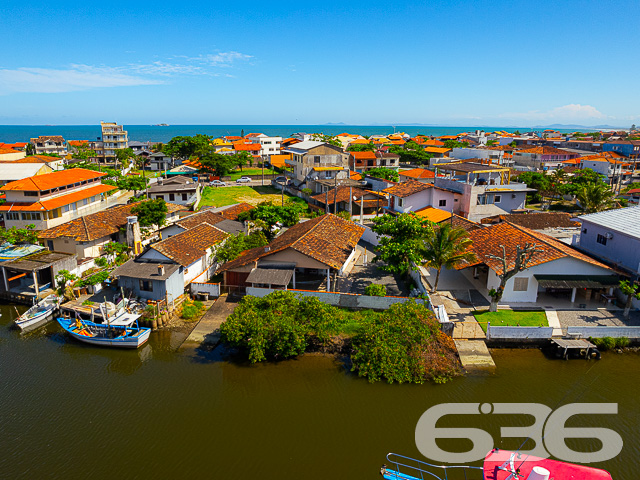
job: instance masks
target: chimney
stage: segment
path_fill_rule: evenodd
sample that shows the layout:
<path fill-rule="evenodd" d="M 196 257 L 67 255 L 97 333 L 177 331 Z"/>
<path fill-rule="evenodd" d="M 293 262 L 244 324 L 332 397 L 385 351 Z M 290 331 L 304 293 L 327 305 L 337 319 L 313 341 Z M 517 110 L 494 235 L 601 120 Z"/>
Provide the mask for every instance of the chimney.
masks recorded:
<path fill-rule="evenodd" d="M 137 216 L 128 216 L 127 219 L 126 242 L 129 247 L 132 248 L 134 255 L 141 253 L 142 249 L 141 242 L 141 238 L 140 227 L 138 221 Z"/>
<path fill-rule="evenodd" d="M 163 265 L 159 265 L 157 266 L 158 270 L 158 275 L 160 276 L 164 276 L 165 272 L 165 269 Z"/>

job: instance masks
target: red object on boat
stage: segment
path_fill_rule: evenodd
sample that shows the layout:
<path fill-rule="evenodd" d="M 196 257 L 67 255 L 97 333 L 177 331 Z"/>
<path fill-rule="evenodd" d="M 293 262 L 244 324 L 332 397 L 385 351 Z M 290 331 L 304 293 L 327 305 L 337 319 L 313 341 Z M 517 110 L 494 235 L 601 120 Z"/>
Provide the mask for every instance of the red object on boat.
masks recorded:
<path fill-rule="evenodd" d="M 612 480 L 611 474 L 604 470 L 531 456 L 506 450 L 493 449 L 485 458 L 483 467 L 485 480 L 511 480 L 520 479 L 527 480 L 536 466 L 536 473 L 548 471 L 549 479 L 564 480 Z M 533 478 L 544 478 L 544 476 L 538 476 L 534 475 Z"/>

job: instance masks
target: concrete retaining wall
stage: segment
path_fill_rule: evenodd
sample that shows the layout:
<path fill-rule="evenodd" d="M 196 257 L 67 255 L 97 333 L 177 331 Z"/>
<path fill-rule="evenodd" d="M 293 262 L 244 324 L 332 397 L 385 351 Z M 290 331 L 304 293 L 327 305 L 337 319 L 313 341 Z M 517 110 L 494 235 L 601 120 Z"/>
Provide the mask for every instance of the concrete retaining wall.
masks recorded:
<path fill-rule="evenodd" d="M 372 231 L 370 227 L 365 225 L 365 230 L 361 238 L 361 240 L 362 240 L 376 246 L 379 244 L 378 235 Z"/>
<path fill-rule="evenodd" d="M 499 326 L 494 326 L 488 325 L 487 332 L 487 340 L 503 340 L 507 341 L 516 340 L 521 341 L 532 340 L 540 340 L 549 339 L 552 337 L 553 327 L 521 327 Z"/>
<path fill-rule="evenodd" d="M 412 299 L 405 297 L 382 297 L 341 293 L 324 292 L 320 292 L 301 290 L 288 290 L 294 293 L 299 294 L 303 296 L 314 297 L 324 303 L 339 307 L 359 309 L 368 309 L 385 310 L 391 307 L 391 305 L 398 303 L 403 303 Z M 263 297 L 277 290 L 266 288 L 247 287 L 246 291 L 247 295 Z M 417 303 L 424 304 L 428 306 L 428 302 L 422 299 L 415 299 Z"/>
<path fill-rule="evenodd" d="M 587 338 L 591 337 L 596 338 L 610 337 L 615 338 L 625 337 L 631 339 L 640 339 L 640 327 L 628 327 L 606 326 L 582 327 L 577 326 L 573 327 L 568 327 L 567 331 L 568 335 L 579 335 L 583 338 Z"/>
<path fill-rule="evenodd" d="M 192 295 L 207 295 L 210 297 L 220 297 L 220 283 L 204 283 L 192 282 L 190 285 Z"/>

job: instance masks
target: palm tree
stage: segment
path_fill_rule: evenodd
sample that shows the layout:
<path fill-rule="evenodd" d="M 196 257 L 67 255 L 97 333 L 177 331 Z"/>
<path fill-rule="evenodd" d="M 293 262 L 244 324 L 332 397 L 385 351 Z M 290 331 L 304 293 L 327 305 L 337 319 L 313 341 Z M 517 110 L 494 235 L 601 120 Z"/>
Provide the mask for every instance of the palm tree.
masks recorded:
<path fill-rule="evenodd" d="M 599 182 L 600 183 L 588 184 L 582 187 L 576 194 L 576 198 L 583 211 L 586 213 L 593 213 L 609 209 L 609 208 L 613 207 L 615 194 L 606 184 Z"/>
<path fill-rule="evenodd" d="M 425 238 L 423 257 L 425 261 L 423 266 L 437 269 L 436 279 L 431 292 L 436 292 L 442 267 L 449 269 L 457 265 L 463 261 L 473 261 L 475 258 L 475 254 L 469 250 L 472 241 L 465 230 L 461 228 L 454 228 L 448 223 L 444 223 L 438 228 L 434 229 L 432 233 Z"/>

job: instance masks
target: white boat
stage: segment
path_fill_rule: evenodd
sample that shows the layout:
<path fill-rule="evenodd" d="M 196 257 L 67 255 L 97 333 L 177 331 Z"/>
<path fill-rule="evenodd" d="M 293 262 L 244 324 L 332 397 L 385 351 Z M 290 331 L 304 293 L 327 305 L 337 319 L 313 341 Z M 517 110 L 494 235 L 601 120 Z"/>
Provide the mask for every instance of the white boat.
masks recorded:
<path fill-rule="evenodd" d="M 59 306 L 59 300 L 56 295 L 52 294 L 43 299 L 17 318 L 14 323 L 23 331 L 30 328 L 35 328 L 45 323 L 54 316 L 53 315 Z"/>

